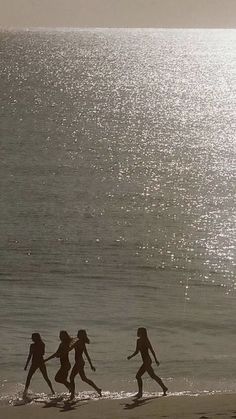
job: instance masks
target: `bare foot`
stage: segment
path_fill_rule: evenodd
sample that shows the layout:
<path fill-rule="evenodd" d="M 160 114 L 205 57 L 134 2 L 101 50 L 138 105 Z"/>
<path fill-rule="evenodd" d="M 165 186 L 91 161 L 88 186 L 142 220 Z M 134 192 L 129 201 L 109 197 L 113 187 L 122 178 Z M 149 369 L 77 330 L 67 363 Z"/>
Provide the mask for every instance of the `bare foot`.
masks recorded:
<path fill-rule="evenodd" d="M 72 388 L 73 388 L 72 384 L 68 383 L 67 386 L 69 392 L 71 393 L 72 392 Z"/>
<path fill-rule="evenodd" d="M 133 397 L 137 399 L 142 398 L 142 393 L 139 393 L 139 392 Z"/>
<path fill-rule="evenodd" d="M 168 390 L 167 386 L 166 388 L 165 386 L 163 389 L 163 396 L 166 396 L 166 394 Z"/>

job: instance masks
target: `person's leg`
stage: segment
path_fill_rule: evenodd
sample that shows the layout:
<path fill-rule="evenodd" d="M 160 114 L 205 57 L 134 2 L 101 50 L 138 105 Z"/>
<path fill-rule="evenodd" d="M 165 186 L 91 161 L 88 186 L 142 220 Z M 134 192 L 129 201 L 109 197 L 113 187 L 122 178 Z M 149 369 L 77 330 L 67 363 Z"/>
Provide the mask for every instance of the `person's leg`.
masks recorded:
<path fill-rule="evenodd" d="M 163 382 L 160 377 L 157 376 L 154 371 L 152 367 L 153 366 L 149 366 L 148 368 L 147 366 L 147 371 L 151 378 L 153 378 L 161 387 L 163 391 L 163 393 L 165 396 L 168 389 Z"/>
<path fill-rule="evenodd" d="M 26 381 L 25 388 L 23 393 L 23 397 L 24 397 L 28 394 L 27 393 L 30 383 L 31 379 L 33 375 L 38 368 L 38 366 L 31 365 L 31 366 L 28 373 Z"/>
<path fill-rule="evenodd" d="M 53 395 L 54 394 L 55 394 L 54 390 L 52 386 L 52 384 L 48 376 L 45 364 L 44 363 L 40 365 L 40 370 L 43 376 L 43 377 L 47 383 Z"/>
<path fill-rule="evenodd" d="M 70 376 L 70 390 L 71 394 L 70 399 L 73 400 L 75 395 L 75 378 L 78 373 L 79 369 L 77 365 L 76 366 L 76 363 L 72 369 Z"/>
<path fill-rule="evenodd" d="M 55 381 L 57 382 L 65 385 L 69 391 L 71 390 L 71 386 L 69 381 L 67 379 L 70 367 L 64 368 L 66 367 L 61 367 L 55 376 Z"/>
<path fill-rule="evenodd" d="M 84 368 L 85 367 L 81 366 L 79 371 L 79 375 L 80 375 L 82 381 L 85 382 L 95 389 L 99 395 L 100 396 L 102 395 L 100 387 L 99 389 L 94 382 L 86 377 L 84 370 Z"/>
<path fill-rule="evenodd" d="M 141 378 L 144 373 L 145 373 L 146 369 L 146 368 L 143 364 L 138 371 L 136 375 L 136 377 L 138 385 L 138 392 L 135 397 L 140 398 L 142 397 L 143 391 L 143 385 L 142 378 Z"/>

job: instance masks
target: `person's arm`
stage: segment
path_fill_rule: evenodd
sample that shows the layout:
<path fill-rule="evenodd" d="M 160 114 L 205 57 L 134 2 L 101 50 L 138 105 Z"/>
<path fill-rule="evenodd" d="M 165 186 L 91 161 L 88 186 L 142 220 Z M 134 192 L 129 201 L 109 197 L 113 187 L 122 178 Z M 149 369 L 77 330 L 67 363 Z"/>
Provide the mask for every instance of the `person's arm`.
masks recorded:
<path fill-rule="evenodd" d="M 58 352 L 57 352 L 53 354 L 52 355 L 45 359 L 44 358 L 44 362 L 46 362 L 54 358 L 59 357 Z"/>
<path fill-rule="evenodd" d="M 84 348 L 84 352 L 87 359 L 89 363 L 92 370 L 95 371 L 96 371 L 96 370 L 92 363 L 87 350 L 86 345 Z"/>
<path fill-rule="evenodd" d="M 157 360 L 155 352 L 149 340 L 148 345 L 150 350 L 153 356 L 155 361 L 158 366 L 160 365 L 160 362 Z"/>
<path fill-rule="evenodd" d="M 29 363 L 31 359 L 33 354 L 33 349 L 31 344 L 30 346 L 29 354 L 24 368 L 25 372 L 26 371 Z"/>
<path fill-rule="evenodd" d="M 133 354 L 127 357 L 128 361 L 129 360 L 138 354 L 139 352 L 138 342 L 137 341 L 136 348 Z"/>
<path fill-rule="evenodd" d="M 61 349 L 61 345 L 59 345 L 59 347 L 57 351 L 49 357 L 44 360 L 44 362 L 45 362 L 51 359 L 56 357 L 60 357 L 62 354 L 66 354 L 68 353 L 75 348 L 77 341 L 75 341 L 67 350 L 63 350 Z"/>
<path fill-rule="evenodd" d="M 77 346 L 79 341 L 77 340 L 76 340 L 71 344 L 70 344 L 69 348 L 65 351 L 63 351 L 64 354 L 68 353 L 67 354 L 73 350 L 74 349 L 76 349 L 76 345 Z"/>
<path fill-rule="evenodd" d="M 60 357 L 62 351 L 61 350 L 61 346 L 60 344 L 56 352 L 44 360 L 44 362 L 48 362 L 47 361 L 57 357 L 57 358 Z"/>

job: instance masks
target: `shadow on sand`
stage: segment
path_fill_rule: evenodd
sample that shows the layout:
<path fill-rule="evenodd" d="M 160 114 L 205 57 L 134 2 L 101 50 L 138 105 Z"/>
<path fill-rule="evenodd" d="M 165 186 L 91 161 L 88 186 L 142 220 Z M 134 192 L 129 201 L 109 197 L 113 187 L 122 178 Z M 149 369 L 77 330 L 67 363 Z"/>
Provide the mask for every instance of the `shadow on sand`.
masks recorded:
<path fill-rule="evenodd" d="M 48 401 L 49 402 L 44 402 L 44 404 L 43 408 L 52 408 L 52 407 L 60 409 L 60 412 L 65 412 L 69 411 L 74 410 L 78 407 L 82 406 L 83 405 L 78 403 L 82 402 L 86 402 L 92 399 L 88 398 L 85 399 L 85 398 L 77 400 L 69 401 L 71 400 L 64 400 L 61 398 L 56 398 L 56 399 Z"/>
<path fill-rule="evenodd" d="M 156 399 L 160 397 L 158 396 L 154 397 L 149 397 L 138 399 L 134 399 L 133 398 L 132 403 L 126 403 L 124 406 L 124 410 L 128 410 L 136 408 L 148 403 L 149 402 L 154 399 Z"/>

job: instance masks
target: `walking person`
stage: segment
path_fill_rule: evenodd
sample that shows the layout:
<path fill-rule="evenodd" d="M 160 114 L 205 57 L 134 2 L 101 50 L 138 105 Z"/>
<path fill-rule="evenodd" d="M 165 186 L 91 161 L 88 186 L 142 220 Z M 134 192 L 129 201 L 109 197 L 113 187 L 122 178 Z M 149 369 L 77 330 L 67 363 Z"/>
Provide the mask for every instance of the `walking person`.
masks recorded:
<path fill-rule="evenodd" d="M 143 394 L 143 387 L 142 376 L 146 371 L 152 379 L 153 378 L 161 387 L 163 391 L 163 395 L 165 395 L 168 389 L 163 382 L 155 373 L 152 367 L 152 360 L 149 354 L 149 349 L 153 356 L 157 366 L 159 366 L 159 362 L 156 357 L 156 355 L 150 342 L 148 337 L 146 328 L 140 327 L 137 331 L 137 335 L 138 337 L 135 352 L 131 355 L 127 357 L 128 360 L 135 356 L 140 352 L 142 359 L 143 363 L 138 371 L 136 375 L 138 386 L 138 392 L 135 397 L 137 398 L 141 398 Z"/>
<path fill-rule="evenodd" d="M 95 383 L 91 380 L 86 377 L 84 369 L 85 363 L 83 358 L 83 354 L 85 355 L 89 363 L 92 370 L 94 371 L 96 370 L 92 363 L 87 350 L 86 345 L 90 343 L 89 339 L 85 330 L 79 330 L 77 335 L 78 339 L 71 347 L 75 349 L 75 363 L 73 367 L 70 375 L 71 395 L 70 400 L 73 400 L 75 395 L 75 377 L 79 374 L 82 381 L 85 382 L 94 388 L 101 397 L 102 394 L 101 389 L 97 387 Z"/>
<path fill-rule="evenodd" d="M 40 334 L 38 333 L 33 333 L 32 335 L 32 339 L 33 343 L 30 346 L 29 354 L 26 363 L 24 370 L 26 371 L 29 363 L 32 358 L 32 362 L 27 376 L 25 387 L 23 394 L 24 399 L 27 395 L 27 393 L 31 380 L 31 379 L 34 374 L 38 369 L 40 370 L 52 393 L 53 394 L 55 394 L 50 380 L 48 376 L 46 368 L 43 357 L 45 353 L 45 345 L 41 338 Z"/>
<path fill-rule="evenodd" d="M 59 383 L 64 384 L 66 388 L 70 391 L 71 390 L 71 386 L 69 381 L 68 380 L 68 374 L 71 367 L 71 365 L 69 359 L 69 352 L 71 348 L 73 340 L 73 339 L 65 330 L 61 330 L 59 336 L 61 342 L 56 352 L 47 358 L 45 361 L 46 362 L 51 359 L 56 358 L 60 358 L 60 364 L 61 364 L 60 368 L 56 374 L 55 377 L 55 381 Z"/>

